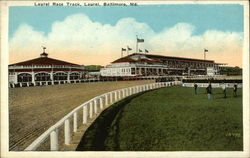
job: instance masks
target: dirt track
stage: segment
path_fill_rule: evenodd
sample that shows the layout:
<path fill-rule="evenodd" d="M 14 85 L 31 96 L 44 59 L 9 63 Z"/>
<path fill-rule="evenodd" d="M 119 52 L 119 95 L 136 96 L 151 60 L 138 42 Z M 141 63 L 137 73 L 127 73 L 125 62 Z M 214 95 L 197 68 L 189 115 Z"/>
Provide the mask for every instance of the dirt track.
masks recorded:
<path fill-rule="evenodd" d="M 51 86 L 38 87 L 34 87 L 16 88 L 9 89 L 9 128 L 10 140 L 9 144 L 10 148 L 9 150 L 14 151 L 24 150 L 28 145 L 45 131 L 73 109 L 78 106 L 82 103 L 94 97 L 102 94 L 106 92 L 127 87 L 149 83 L 154 81 L 121 81 L 119 82 L 107 82 L 76 84 L 71 84 Z"/>

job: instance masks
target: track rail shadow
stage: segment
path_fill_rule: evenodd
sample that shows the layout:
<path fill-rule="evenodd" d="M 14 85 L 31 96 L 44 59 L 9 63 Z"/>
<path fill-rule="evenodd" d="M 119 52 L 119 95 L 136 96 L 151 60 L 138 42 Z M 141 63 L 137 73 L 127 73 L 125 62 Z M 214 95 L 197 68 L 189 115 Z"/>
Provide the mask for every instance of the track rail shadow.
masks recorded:
<path fill-rule="evenodd" d="M 142 93 L 135 94 L 124 99 L 114 104 L 103 111 L 87 130 L 81 139 L 81 140 L 76 149 L 76 151 L 105 151 L 105 141 L 108 134 L 109 129 L 113 121 L 119 112 L 122 112 L 123 108 L 135 98 L 145 93 L 146 92 L 140 92 Z M 116 144 L 116 150 L 119 150 L 119 148 Z M 120 118 L 116 119 L 119 120 L 119 119 Z"/>

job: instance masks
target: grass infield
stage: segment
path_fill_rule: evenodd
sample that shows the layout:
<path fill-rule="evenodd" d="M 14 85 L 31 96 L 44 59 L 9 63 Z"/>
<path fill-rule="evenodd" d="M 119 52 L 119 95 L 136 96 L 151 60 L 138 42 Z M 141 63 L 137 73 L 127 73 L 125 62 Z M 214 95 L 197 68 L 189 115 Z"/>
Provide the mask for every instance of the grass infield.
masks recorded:
<path fill-rule="evenodd" d="M 242 112 L 242 90 L 239 88 L 237 97 L 233 97 L 233 89 L 227 89 L 228 97 L 223 99 L 222 89 L 213 89 L 213 100 L 208 100 L 204 87 L 199 89 L 199 94 L 195 96 L 193 88 L 171 87 L 134 95 L 113 105 L 102 113 L 86 132 L 76 150 L 86 151 L 243 151 L 243 135 Z"/>

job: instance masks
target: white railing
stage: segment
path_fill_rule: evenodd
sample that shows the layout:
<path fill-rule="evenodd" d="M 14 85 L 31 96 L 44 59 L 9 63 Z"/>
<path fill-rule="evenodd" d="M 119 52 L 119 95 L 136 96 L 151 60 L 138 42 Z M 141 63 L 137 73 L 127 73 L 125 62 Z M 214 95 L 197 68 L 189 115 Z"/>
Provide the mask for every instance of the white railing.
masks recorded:
<path fill-rule="evenodd" d="M 214 88 L 222 88 L 223 83 L 211 83 L 211 86 Z M 182 83 L 182 86 L 185 87 L 194 87 L 194 83 Z M 196 83 L 198 87 L 207 87 L 209 84 L 210 83 Z M 227 88 L 233 88 L 234 87 L 234 83 L 226 83 Z M 238 86 L 238 88 L 242 88 L 242 83 L 240 83 L 236 86 Z"/>
<path fill-rule="evenodd" d="M 45 140 L 50 137 L 50 149 L 51 151 L 55 151 L 59 150 L 59 128 L 63 126 L 64 126 L 64 144 L 68 146 L 71 142 L 72 137 L 71 134 L 72 132 L 76 132 L 78 128 L 78 121 L 79 117 L 78 117 L 80 110 L 83 110 L 82 119 L 82 124 L 87 124 L 89 120 L 90 119 L 96 114 L 101 111 L 108 106 L 113 104 L 118 101 L 127 97 L 134 94 L 150 90 L 175 85 L 181 85 L 181 81 L 176 81 L 172 82 L 162 82 L 143 85 L 136 86 L 117 90 L 106 93 L 96 97 L 82 104 L 70 112 L 54 125 L 47 130 L 25 149 L 25 151 L 33 151 L 37 149 L 40 145 L 42 145 Z M 73 120 L 73 129 L 74 130 L 70 129 L 70 122 L 72 118 Z"/>

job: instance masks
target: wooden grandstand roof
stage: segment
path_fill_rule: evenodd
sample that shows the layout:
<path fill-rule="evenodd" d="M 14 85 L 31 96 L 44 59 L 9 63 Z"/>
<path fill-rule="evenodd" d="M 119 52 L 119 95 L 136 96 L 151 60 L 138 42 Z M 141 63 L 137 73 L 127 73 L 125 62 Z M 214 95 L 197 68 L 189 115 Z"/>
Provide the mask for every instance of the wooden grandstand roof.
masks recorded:
<path fill-rule="evenodd" d="M 24 66 L 31 65 L 60 65 L 75 66 L 80 66 L 80 65 L 64 61 L 51 58 L 50 58 L 46 56 L 47 57 L 41 57 L 25 61 L 12 64 L 8 65 L 11 66 L 22 66 L 26 65 Z M 43 55 L 45 54 L 40 54 Z"/>
<path fill-rule="evenodd" d="M 214 61 L 212 60 L 206 60 L 190 58 L 179 57 L 167 56 L 158 55 L 148 54 L 143 54 L 135 53 L 130 55 L 129 55 L 125 57 L 120 58 L 112 62 L 112 63 L 129 62 L 138 62 L 155 63 L 162 63 L 164 61 L 169 60 L 186 61 L 197 62 L 201 62 L 214 63 Z M 134 55 L 144 56 L 149 59 L 151 60 L 143 59 L 139 60 L 135 60 L 131 58 L 132 56 L 136 56 Z"/>

